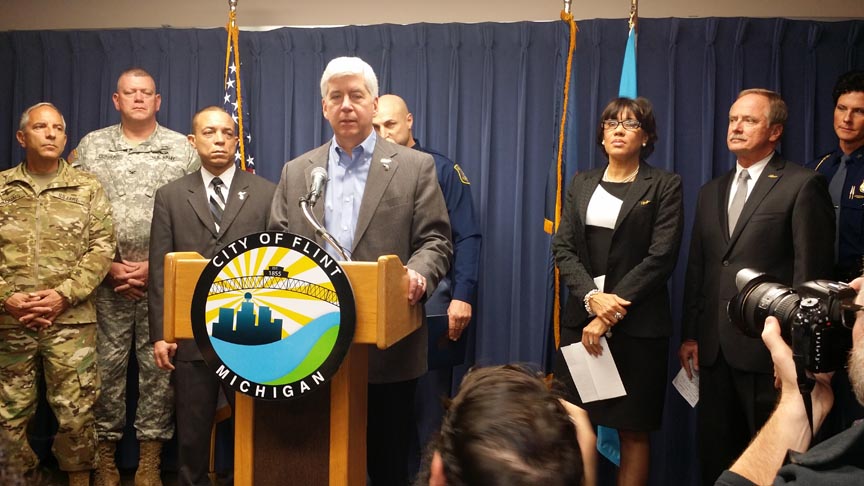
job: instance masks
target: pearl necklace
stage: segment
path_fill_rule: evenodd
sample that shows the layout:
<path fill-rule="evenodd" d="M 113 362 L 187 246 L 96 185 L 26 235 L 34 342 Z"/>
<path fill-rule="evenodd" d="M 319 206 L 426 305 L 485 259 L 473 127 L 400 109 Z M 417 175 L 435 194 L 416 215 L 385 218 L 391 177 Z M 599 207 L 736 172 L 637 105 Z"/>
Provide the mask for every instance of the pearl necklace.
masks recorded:
<path fill-rule="evenodd" d="M 606 182 L 621 183 L 627 183 L 635 181 L 636 176 L 639 170 L 639 166 L 637 165 L 636 169 L 631 173 L 621 180 L 617 181 L 610 179 L 608 175 L 608 165 L 602 176 L 602 181 Z"/>

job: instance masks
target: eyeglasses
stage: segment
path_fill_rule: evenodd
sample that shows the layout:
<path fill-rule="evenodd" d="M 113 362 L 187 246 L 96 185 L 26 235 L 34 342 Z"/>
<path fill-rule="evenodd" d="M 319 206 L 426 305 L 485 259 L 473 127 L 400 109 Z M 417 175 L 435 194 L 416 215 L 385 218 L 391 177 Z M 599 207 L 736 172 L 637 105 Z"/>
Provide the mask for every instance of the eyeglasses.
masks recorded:
<path fill-rule="evenodd" d="M 601 126 L 606 130 L 612 130 L 616 129 L 619 125 L 623 125 L 626 130 L 633 131 L 637 130 L 641 127 L 641 123 L 637 120 L 632 119 L 618 120 L 612 119 L 608 119 L 601 122 Z"/>

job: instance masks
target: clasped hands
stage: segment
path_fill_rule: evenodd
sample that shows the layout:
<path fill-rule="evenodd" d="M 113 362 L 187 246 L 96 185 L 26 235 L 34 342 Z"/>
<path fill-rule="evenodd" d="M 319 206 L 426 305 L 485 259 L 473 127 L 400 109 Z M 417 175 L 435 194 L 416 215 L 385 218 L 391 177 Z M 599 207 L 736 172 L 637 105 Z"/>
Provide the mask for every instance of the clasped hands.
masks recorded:
<path fill-rule="evenodd" d="M 149 261 L 136 262 L 123 260 L 120 262 L 112 262 L 109 272 L 106 278 L 116 293 L 131 301 L 137 301 L 143 299 L 146 295 L 149 273 Z"/>
<path fill-rule="evenodd" d="M 68 301 L 55 290 L 47 289 L 28 293 L 18 292 L 11 295 L 4 303 L 5 310 L 27 328 L 36 331 L 49 327 L 60 314 L 68 308 Z"/>
<path fill-rule="evenodd" d="M 600 292 L 593 295 L 588 299 L 588 303 L 596 317 L 583 329 L 582 337 L 581 341 L 587 352 L 593 356 L 599 356 L 602 352 L 602 348 L 600 345 L 600 337 L 606 334 L 611 327 L 615 325 L 625 317 L 627 313 L 626 307 L 632 303 L 614 294 L 604 293 Z"/>

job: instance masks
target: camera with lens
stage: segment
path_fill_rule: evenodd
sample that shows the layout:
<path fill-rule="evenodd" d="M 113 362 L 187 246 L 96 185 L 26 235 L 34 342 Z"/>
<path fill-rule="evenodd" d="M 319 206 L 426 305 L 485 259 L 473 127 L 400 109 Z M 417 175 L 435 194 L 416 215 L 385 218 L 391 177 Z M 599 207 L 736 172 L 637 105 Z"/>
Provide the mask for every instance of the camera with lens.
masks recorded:
<path fill-rule="evenodd" d="M 797 361 L 802 361 L 806 370 L 816 373 L 835 371 L 844 367 L 852 345 L 851 330 L 855 321 L 856 311 L 862 308 L 854 303 L 857 292 L 846 283 L 823 280 L 814 280 L 803 283 L 796 290 L 779 283 L 776 278 L 750 269 L 741 269 L 736 276 L 736 283 L 739 293 L 730 301 L 727 311 L 732 322 L 747 336 L 760 337 L 766 317 L 775 316 L 780 323 L 782 336 L 790 346 Z"/>

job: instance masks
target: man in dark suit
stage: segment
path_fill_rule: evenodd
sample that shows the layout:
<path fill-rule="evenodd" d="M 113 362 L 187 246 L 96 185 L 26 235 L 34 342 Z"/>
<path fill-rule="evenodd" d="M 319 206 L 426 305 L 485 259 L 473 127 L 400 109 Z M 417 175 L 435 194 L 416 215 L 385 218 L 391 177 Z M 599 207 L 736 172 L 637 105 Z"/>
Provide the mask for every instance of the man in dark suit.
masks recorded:
<path fill-rule="evenodd" d="M 200 110 L 192 120 L 193 133 L 187 137 L 200 155 L 202 169 L 157 189 L 152 221 L 149 258 L 151 280 L 149 310 L 150 334 L 157 366 L 165 370 L 175 370 L 174 377 L 179 457 L 179 483 L 185 485 L 208 485 L 210 434 L 219 394 L 219 382 L 214 372 L 208 369 L 194 341 L 186 340 L 176 343 L 168 343 L 163 340 L 164 255 L 169 252 L 194 251 L 209 259 L 225 245 L 243 236 L 266 230 L 269 209 L 276 186 L 265 179 L 236 169 L 234 164 L 237 139 L 234 121 L 223 109 L 215 106 Z M 226 393 L 231 403 L 234 393 Z"/>
<path fill-rule="evenodd" d="M 331 60 L 324 72 L 321 83 L 322 109 L 334 132 L 333 140 L 287 163 L 283 169 L 270 216 L 270 228 L 299 234 L 324 244 L 304 218 L 297 202 L 310 186 L 312 169 L 326 168 L 329 177 L 321 203 L 313 211 L 343 248 L 349 251 L 354 261 L 376 261 L 380 255 L 396 254 L 406 265 L 410 279 L 407 298 L 413 306 L 433 292 L 437 283 L 448 272 L 452 250 L 449 221 L 444 200 L 437 181 L 434 162 L 431 156 L 389 142 L 375 135 L 372 122 L 377 107 L 378 89 L 376 77 L 371 67 L 361 59 L 344 57 Z M 374 485 L 398 486 L 408 484 L 405 466 L 413 423 L 412 407 L 417 380 L 427 369 L 427 329 L 422 327 L 387 350 L 370 349 L 367 460 L 368 473 Z"/>
<path fill-rule="evenodd" d="M 787 115 L 786 105 L 777 94 L 766 89 L 743 90 L 730 109 L 727 146 L 737 157 L 737 168 L 708 183 L 700 190 L 691 240 L 685 288 L 682 341 L 678 356 L 686 371 L 699 371 L 700 400 L 698 413 L 699 443 L 703 482 L 711 485 L 743 450 L 770 415 L 777 397 L 770 355 L 760 339 L 747 337 L 730 322 L 726 311 L 728 303 L 737 292 L 735 276 L 743 268 L 752 268 L 775 276 L 782 284 L 795 286 L 807 280 L 829 277 L 834 257 L 834 214 L 825 179 L 814 172 L 787 161 L 774 152 L 782 134 Z"/>

